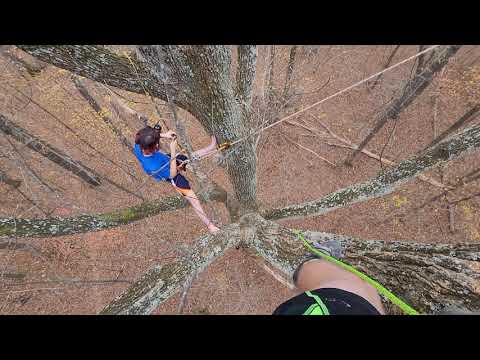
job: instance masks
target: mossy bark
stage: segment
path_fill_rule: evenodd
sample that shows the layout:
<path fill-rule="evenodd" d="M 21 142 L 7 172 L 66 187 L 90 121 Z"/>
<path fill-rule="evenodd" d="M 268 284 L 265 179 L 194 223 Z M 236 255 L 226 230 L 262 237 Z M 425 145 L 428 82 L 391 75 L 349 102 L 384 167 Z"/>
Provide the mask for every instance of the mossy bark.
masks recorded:
<path fill-rule="evenodd" d="M 292 205 L 282 208 L 266 210 L 262 213 L 264 217 L 271 220 L 296 217 L 322 214 L 338 208 L 345 207 L 360 202 L 383 196 L 392 192 L 400 185 L 421 173 L 439 164 L 467 154 L 467 153 L 480 147 L 480 124 L 467 129 L 445 141 L 440 143 L 433 147 L 426 150 L 419 155 L 411 159 L 406 160 L 402 162 L 369 181 L 351 186 L 334 192 L 319 199 L 300 204 Z"/>
<path fill-rule="evenodd" d="M 343 260 L 382 284 L 395 294 L 423 313 L 434 313 L 448 306 L 455 306 L 465 310 L 476 311 L 480 310 L 480 244 L 424 244 L 408 242 L 365 240 L 334 234 L 304 231 L 304 238 L 310 242 L 315 241 L 327 247 L 340 247 Z M 257 231 L 252 245 L 261 256 L 278 269 L 290 276 L 309 252 L 293 231 L 270 221 L 264 221 L 257 226 Z"/>

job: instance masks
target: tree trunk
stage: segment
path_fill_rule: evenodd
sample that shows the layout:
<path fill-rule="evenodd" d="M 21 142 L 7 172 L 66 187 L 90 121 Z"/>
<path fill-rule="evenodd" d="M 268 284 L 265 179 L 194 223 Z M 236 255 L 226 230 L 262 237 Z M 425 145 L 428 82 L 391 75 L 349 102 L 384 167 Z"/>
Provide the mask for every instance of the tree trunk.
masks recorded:
<path fill-rule="evenodd" d="M 185 286 L 184 285 L 193 275 L 202 271 L 217 258 L 223 254 L 226 250 L 239 244 L 241 236 L 239 224 L 231 224 L 224 228 L 218 233 L 203 236 L 195 241 L 190 251 L 189 255 L 174 263 L 158 265 L 150 270 L 101 311 L 100 314 L 148 314 L 154 311 L 159 305 Z"/>
<path fill-rule="evenodd" d="M 473 108 L 468 111 L 459 119 L 432 141 L 426 148 L 428 148 L 435 145 L 444 139 L 449 135 L 457 130 L 464 125 L 475 119 L 480 113 L 480 104 L 476 104 Z"/>
<path fill-rule="evenodd" d="M 0 130 L 6 134 L 11 136 L 18 141 L 24 144 L 33 150 L 74 174 L 91 185 L 96 186 L 100 185 L 100 179 L 94 172 L 94 171 L 77 161 L 73 160 L 61 151 L 49 145 L 30 134 L 25 130 L 7 119 L 4 115 L 0 114 Z"/>
<path fill-rule="evenodd" d="M 190 111 L 210 134 L 214 134 L 220 144 L 224 142 L 232 142 L 249 134 L 248 122 L 242 109 L 235 98 L 235 91 L 230 79 L 231 49 L 225 46 L 139 46 L 139 55 L 145 60 L 152 75 L 158 79 L 168 79 L 168 86 L 172 93 L 182 93 Z M 244 141 L 228 151 L 224 159 L 229 177 L 242 212 L 249 211 L 256 208 L 256 157 L 252 141 Z M 248 98 L 252 95 L 244 94 L 244 98 Z M 175 94 L 171 100 L 175 101 Z"/>
<path fill-rule="evenodd" d="M 439 50 L 438 50 L 434 57 L 424 66 L 423 70 L 407 83 L 403 90 L 401 95 L 391 103 L 391 104 L 382 114 L 376 122 L 375 126 L 360 144 L 358 148 L 349 156 L 345 162 L 349 166 L 356 156 L 369 142 L 378 131 L 383 128 L 383 127 L 389 119 L 396 119 L 402 111 L 418 97 L 433 80 L 433 76 L 445 66 L 450 58 L 458 51 L 461 46 L 446 46 Z"/>
<path fill-rule="evenodd" d="M 10 178 L 7 174 L 0 170 L 0 182 L 2 182 L 11 186 L 15 188 L 18 188 L 21 184 L 22 183 L 21 180 L 17 180 Z"/>
<path fill-rule="evenodd" d="M 91 95 L 81 80 L 77 76 L 72 76 L 72 79 L 77 89 L 82 96 L 89 104 L 92 108 L 102 119 L 111 130 L 117 137 L 124 146 L 132 152 L 133 148 L 131 144 L 121 132 L 114 124 L 111 118 L 105 114 L 105 112 L 98 103 Z"/>
<path fill-rule="evenodd" d="M 409 242 L 366 240 L 328 233 L 306 231 L 302 233 L 308 242 L 314 241 L 341 254 L 342 261 L 345 261 L 379 282 L 418 310 L 424 313 L 432 313 L 453 305 L 469 311 L 478 311 L 480 307 L 480 244 L 424 244 Z M 258 226 L 257 234 L 254 238 L 253 246 L 270 264 L 290 276 L 309 252 L 293 231 L 271 222 L 265 221 Z"/>
<path fill-rule="evenodd" d="M 452 137 L 447 141 L 440 143 L 433 147 L 428 149 L 416 157 L 401 162 L 377 177 L 363 183 L 353 185 L 335 192 L 316 200 L 300 204 L 292 205 L 282 208 L 267 210 L 263 212 L 263 216 L 269 220 L 321 214 L 356 203 L 383 196 L 392 192 L 400 185 L 421 173 L 441 163 L 467 154 L 467 153 L 480 147 L 480 125 L 476 125 Z"/>
<path fill-rule="evenodd" d="M 84 214 L 75 217 L 65 218 L 55 217 L 43 219 L 5 218 L 0 218 L 0 236 L 31 237 L 52 237 L 98 231 L 127 224 L 160 214 L 162 212 L 171 211 L 184 208 L 188 205 L 184 198 L 179 196 L 173 196 L 143 203 L 123 209 L 101 214 L 92 214 L 88 215 Z M 224 191 L 218 186 L 209 196 L 210 200 L 222 202 L 226 202 Z M 201 201 L 206 201 L 206 199 L 199 197 Z"/>

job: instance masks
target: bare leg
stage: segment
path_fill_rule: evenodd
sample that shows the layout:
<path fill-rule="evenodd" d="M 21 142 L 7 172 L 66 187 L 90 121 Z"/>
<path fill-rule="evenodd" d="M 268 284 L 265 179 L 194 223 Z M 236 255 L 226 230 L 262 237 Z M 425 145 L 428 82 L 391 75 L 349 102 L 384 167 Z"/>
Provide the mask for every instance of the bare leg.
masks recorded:
<path fill-rule="evenodd" d="M 296 285 L 302 291 L 309 291 L 321 288 L 336 288 L 351 292 L 364 298 L 376 308 L 380 313 L 384 314 L 385 312 L 379 295 L 375 288 L 354 274 L 340 267 L 325 260 L 319 259 L 312 259 L 301 266 L 295 286 Z"/>
<path fill-rule="evenodd" d="M 219 228 L 217 227 L 210 221 L 205 213 L 201 204 L 193 190 L 189 190 L 189 191 L 184 193 L 185 197 L 189 202 L 196 213 L 197 215 L 208 228 L 208 230 L 212 233 L 219 231 Z"/>
<path fill-rule="evenodd" d="M 215 150 L 217 144 L 215 136 L 211 136 L 211 144 L 206 147 L 198 150 L 193 153 L 193 156 L 196 157 L 201 157 L 209 153 L 214 150 Z"/>

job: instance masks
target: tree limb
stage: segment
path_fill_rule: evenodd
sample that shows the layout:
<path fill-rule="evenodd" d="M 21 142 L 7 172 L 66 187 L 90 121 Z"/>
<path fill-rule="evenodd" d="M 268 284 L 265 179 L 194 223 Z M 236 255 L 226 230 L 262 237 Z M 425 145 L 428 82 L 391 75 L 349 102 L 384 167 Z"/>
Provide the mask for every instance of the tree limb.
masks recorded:
<path fill-rule="evenodd" d="M 73 160 L 61 151 L 51 146 L 30 134 L 24 129 L 15 124 L 6 118 L 4 115 L 0 114 L 0 130 L 6 134 L 11 136 L 18 141 L 24 144 L 41 155 L 56 163 L 58 165 L 78 176 L 80 178 L 90 184 L 96 186 L 100 185 L 100 179 L 94 172 L 94 171 L 77 161 Z"/>
<path fill-rule="evenodd" d="M 173 263 L 158 265 L 151 269 L 111 303 L 106 306 L 99 314 L 148 314 L 152 312 L 163 302 L 183 287 L 193 274 L 201 272 L 211 263 L 228 249 L 237 245 L 240 241 L 240 228 L 238 224 L 232 224 L 222 228 L 222 230 L 216 233 L 203 236 L 196 240 L 189 255 Z"/>
<path fill-rule="evenodd" d="M 170 211 L 185 208 L 188 204 L 186 200 L 179 196 L 173 196 L 142 203 L 131 207 L 100 214 L 85 214 L 74 217 L 67 218 L 55 217 L 43 219 L 5 218 L 0 218 L 0 236 L 33 237 L 51 237 L 68 235 L 80 233 L 99 231 L 114 227 L 131 223 L 148 217 L 157 215 L 162 212 Z M 225 194 L 219 186 L 213 190 L 209 197 L 210 200 L 225 202 Z M 200 196 L 200 200 L 205 201 L 205 199 Z"/>
<path fill-rule="evenodd" d="M 376 177 L 366 182 L 353 185 L 332 193 L 317 200 L 285 207 L 263 211 L 263 216 L 268 219 L 277 219 L 297 217 L 322 214 L 338 208 L 345 207 L 355 203 L 361 202 L 382 196 L 391 193 L 400 185 L 421 173 L 441 163 L 464 155 L 471 151 L 480 147 L 480 124 L 467 129 L 445 141 L 440 143 L 433 147 L 426 150 L 417 156 L 399 163 L 395 166 Z"/>
<path fill-rule="evenodd" d="M 18 48 L 43 61 L 81 76 L 125 90 L 144 95 L 144 86 L 150 90 L 152 95 L 166 101 L 166 95 L 163 89 L 153 77 L 144 68 L 135 58 L 133 61 L 138 71 L 138 77 L 129 60 L 128 57 L 119 55 L 111 51 L 104 47 L 89 45 L 17 45 Z M 178 105 L 184 107 L 181 103 L 181 96 Z"/>

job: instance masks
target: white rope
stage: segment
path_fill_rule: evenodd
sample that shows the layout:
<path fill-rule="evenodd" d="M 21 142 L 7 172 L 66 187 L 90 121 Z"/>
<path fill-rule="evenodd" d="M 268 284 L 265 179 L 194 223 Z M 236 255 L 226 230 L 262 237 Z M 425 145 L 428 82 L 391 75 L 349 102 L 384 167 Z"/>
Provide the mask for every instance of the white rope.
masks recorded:
<path fill-rule="evenodd" d="M 319 101 L 281 119 L 265 127 L 256 130 L 243 138 L 237 140 L 231 143 L 230 146 L 236 145 L 241 142 L 254 135 L 264 131 L 285 121 L 306 111 L 346 92 L 384 73 L 393 69 L 426 53 L 440 46 L 441 45 L 434 45 L 422 51 L 387 68 L 372 75 L 349 86 Z M 201 157 L 205 158 L 216 152 L 221 151 L 218 149 L 207 154 Z"/>

